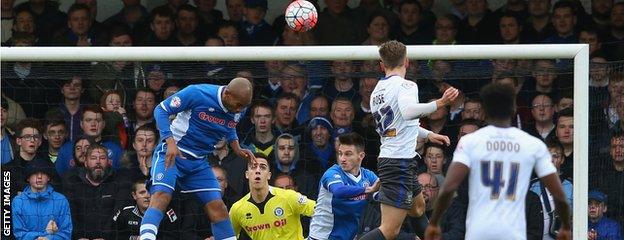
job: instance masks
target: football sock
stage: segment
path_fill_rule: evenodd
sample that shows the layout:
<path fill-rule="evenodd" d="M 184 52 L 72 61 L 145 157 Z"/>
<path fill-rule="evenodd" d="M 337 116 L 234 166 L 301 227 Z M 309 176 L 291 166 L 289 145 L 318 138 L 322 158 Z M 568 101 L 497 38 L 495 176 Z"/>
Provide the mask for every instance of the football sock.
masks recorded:
<path fill-rule="evenodd" d="M 146 211 L 142 219 L 140 229 L 140 240 L 155 240 L 158 232 L 158 228 L 161 221 L 163 217 L 163 213 L 159 210 L 154 208 L 149 207 Z"/>
<path fill-rule="evenodd" d="M 227 219 L 222 220 L 219 222 L 213 223 L 211 224 L 213 235 L 215 240 L 229 240 L 231 239 L 236 240 L 235 235 L 231 222 L 229 218 L 225 218 Z"/>

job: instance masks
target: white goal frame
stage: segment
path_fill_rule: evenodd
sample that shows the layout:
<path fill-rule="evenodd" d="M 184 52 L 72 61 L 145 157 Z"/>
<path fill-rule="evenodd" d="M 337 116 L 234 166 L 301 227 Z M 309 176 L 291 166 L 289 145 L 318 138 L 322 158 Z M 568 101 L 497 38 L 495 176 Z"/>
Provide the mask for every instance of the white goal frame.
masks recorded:
<path fill-rule="evenodd" d="M 211 60 L 232 61 L 287 60 L 373 60 L 378 58 L 377 46 L 304 46 L 300 47 L 4 47 L 0 48 L 0 61 L 166 61 L 207 61 Z M 539 45 L 482 45 L 408 46 L 408 58 L 417 60 L 440 59 L 574 59 L 574 150 L 573 220 L 573 239 L 587 239 L 588 187 L 588 156 L 589 84 L 589 46 L 585 44 L 541 44 Z"/>

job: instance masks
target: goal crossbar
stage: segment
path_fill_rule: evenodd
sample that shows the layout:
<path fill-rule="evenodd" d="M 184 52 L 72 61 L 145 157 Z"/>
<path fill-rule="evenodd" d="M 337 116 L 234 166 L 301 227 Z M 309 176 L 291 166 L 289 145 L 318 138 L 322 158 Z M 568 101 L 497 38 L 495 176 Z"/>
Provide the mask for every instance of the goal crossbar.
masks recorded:
<path fill-rule="evenodd" d="M 374 46 L 299 46 L 295 47 L 0 47 L 0 61 L 26 61 L 30 62 L 43 61 L 248 61 L 271 60 L 373 60 L 378 59 L 378 48 Z M 546 44 L 528 45 L 468 45 L 408 46 L 408 58 L 416 60 L 443 59 L 574 59 L 574 156 L 573 163 L 574 167 L 573 204 L 573 239 L 587 239 L 588 187 L 588 165 L 589 75 L 589 46 L 585 44 Z"/>

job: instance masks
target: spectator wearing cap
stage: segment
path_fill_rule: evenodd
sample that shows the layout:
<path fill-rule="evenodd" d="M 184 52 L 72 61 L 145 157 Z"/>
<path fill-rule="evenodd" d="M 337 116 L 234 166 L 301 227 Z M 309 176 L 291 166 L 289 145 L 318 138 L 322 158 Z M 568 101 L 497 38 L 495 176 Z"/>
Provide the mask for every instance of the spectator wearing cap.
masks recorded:
<path fill-rule="evenodd" d="M 11 161 L 14 155 L 13 151 L 12 140 L 13 136 L 9 131 L 7 127 L 8 111 L 8 103 L 3 98 L 0 102 L 1 106 L 0 111 L 0 149 L 1 153 L 0 158 L 2 166 L 3 165 Z"/>
<path fill-rule="evenodd" d="M 267 10 L 267 0 L 245 0 L 244 19 L 239 27 L 241 40 L 242 45 L 255 46 L 269 46 L 273 45 L 277 37 L 269 23 L 264 20 Z"/>
<path fill-rule="evenodd" d="M 42 143 L 42 131 L 40 131 L 40 125 L 37 119 L 28 118 L 21 121 L 18 125 L 15 133 L 16 151 L 14 154 L 12 161 L 3 166 L 3 170 L 5 169 L 11 171 L 11 196 L 16 196 L 26 186 L 25 175 L 28 164 L 36 159 L 40 159 L 47 162 L 51 165 L 53 165 L 47 157 L 48 155 L 40 154 L 39 149 Z M 51 176 L 54 184 L 58 183 L 60 178 L 55 174 Z"/>
<path fill-rule="evenodd" d="M 37 159 L 29 163 L 26 169 L 26 179 L 29 185 L 24 188 L 22 193 L 14 198 L 12 202 L 13 211 L 12 213 L 14 236 L 17 239 L 70 239 L 72 232 L 72 222 L 69 204 L 65 196 L 55 191 L 49 183 L 55 171 L 52 165 L 48 162 L 42 159 Z"/>
<path fill-rule="evenodd" d="M 331 122 L 326 117 L 316 117 L 311 119 L 308 125 L 303 138 L 303 156 L 308 166 L 313 165 L 318 165 L 318 173 L 321 174 L 336 162 L 334 143 L 335 129 Z"/>
<path fill-rule="evenodd" d="M 166 87 L 166 81 L 172 77 L 170 71 L 166 65 L 153 63 L 147 65 L 147 78 L 146 87 L 153 91 L 156 95 L 157 101 L 161 101 L 164 96 L 164 90 Z"/>
<path fill-rule="evenodd" d="M 604 216 L 608 209 L 606 204 L 608 200 L 607 195 L 601 192 L 596 190 L 591 190 L 588 195 L 589 200 L 588 213 L 589 220 L 588 223 L 588 239 L 592 240 L 613 239 L 622 239 L 622 227 L 615 221 Z"/>

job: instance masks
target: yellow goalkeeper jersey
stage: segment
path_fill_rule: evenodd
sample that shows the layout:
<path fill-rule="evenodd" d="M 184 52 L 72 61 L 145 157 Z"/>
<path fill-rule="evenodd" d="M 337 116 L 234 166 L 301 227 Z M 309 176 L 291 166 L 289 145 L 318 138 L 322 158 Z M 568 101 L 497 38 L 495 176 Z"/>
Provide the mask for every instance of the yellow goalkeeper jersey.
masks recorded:
<path fill-rule="evenodd" d="M 243 229 L 252 240 L 271 240 L 288 239 L 290 240 L 303 239 L 303 233 L 300 219 L 301 215 L 308 216 L 312 216 L 314 212 L 315 201 L 309 199 L 305 196 L 293 190 L 286 190 L 274 187 L 269 187 L 269 194 L 263 203 L 255 203 L 249 193 L 232 205 L 230 212 L 230 217 L 235 233 L 238 237 Z"/>

